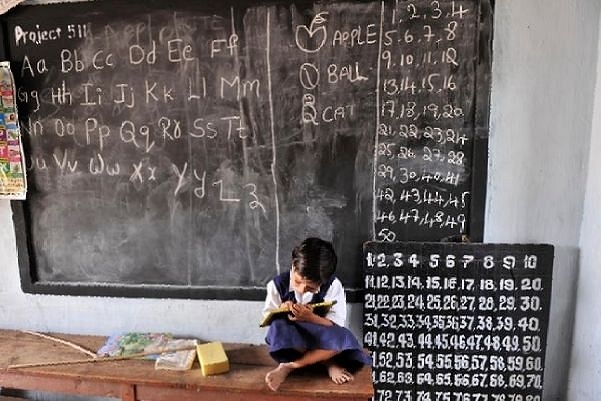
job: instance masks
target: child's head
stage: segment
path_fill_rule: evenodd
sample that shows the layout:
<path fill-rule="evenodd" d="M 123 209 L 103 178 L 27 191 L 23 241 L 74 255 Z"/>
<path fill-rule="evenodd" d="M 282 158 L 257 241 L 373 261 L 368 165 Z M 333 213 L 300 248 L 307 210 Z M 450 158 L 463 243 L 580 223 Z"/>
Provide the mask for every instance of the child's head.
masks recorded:
<path fill-rule="evenodd" d="M 321 284 L 328 280 L 336 270 L 337 258 L 333 247 L 331 243 L 318 238 L 307 238 L 299 245 L 292 250 L 292 258 L 293 286 L 302 292 L 317 292 Z"/>

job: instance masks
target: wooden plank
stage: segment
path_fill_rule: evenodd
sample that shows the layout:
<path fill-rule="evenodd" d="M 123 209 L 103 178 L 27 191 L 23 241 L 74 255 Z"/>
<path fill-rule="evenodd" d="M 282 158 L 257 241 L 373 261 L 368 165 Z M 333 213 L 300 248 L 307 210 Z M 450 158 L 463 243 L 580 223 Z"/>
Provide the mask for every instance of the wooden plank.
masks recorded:
<path fill-rule="evenodd" d="M 124 384 L 122 385 L 121 386 L 121 397 L 120 397 L 122 401 L 136 401 L 136 387 L 133 385 L 128 385 Z"/>
<path fill-rule="evenodd" d="M 121 398 L 125 401 L 179 400 L 184 399 L 196 399 L 259 400 L 299 400 L 313 399 L 326 400 L 367 401 L 373 394 L 371 370 L 368 366 L 357 373 L 354 381 L 341 385 L 332 382 L 323 368 L 304 369 L 289 376 L 276 394 L 268 389 L 263 378 L 276 364 L 268 355 L 267 348 L 263 345 L 235 344 L 224 344 L 230 363 L 230 372 L 222 375 L 203 377 L 197 360 L 190 371 L 155 370 L 153 360 L 132 360 L 12 369 L 7 369 L 8 365 L 36 362 L 81 359 L 86 355 L 70 347 L 16 331 L 0 330 L 0 386 L 13 388 Z M 56 334 L 51 334 L 91 350 L 97 350 L 105 341 L 107 337 Z M 207 398 L 208 393 L 216 396 Z"/>
<path fill-rule="evenodd" d="M 38 375 L 30 375 L 22 373 L 16 373 L 9 371 L 0 371 L 0 386 L 7 388 L 62 393 L 119 398 L 121 397 L 121 384 L 117 383 L 93 381 L 89 381 L 82 377 L 57 377 Z"/>
<path fill-rule="evenodd" d="M 321 394 L 318 396 L 310 391 L 303 391 L 303 393 L 293 393 L 283 390 L 276 392 L 268 390 L 268 392 L 252 393 L 221 390 L 207 390 L 200 392 L 194 392 L 182 389 L 174 389 L 156 388 L 148 386 L 142 386 L 137 388 L 137 393 L 138 399 L 146 401 L 204 401 L 209 400 L 232 401 L 306 401 L 310 400 L 331 401 L 366 401 L 369 399 L 359 395 L 352 397 L 340 397 L 338 393 Z"/>

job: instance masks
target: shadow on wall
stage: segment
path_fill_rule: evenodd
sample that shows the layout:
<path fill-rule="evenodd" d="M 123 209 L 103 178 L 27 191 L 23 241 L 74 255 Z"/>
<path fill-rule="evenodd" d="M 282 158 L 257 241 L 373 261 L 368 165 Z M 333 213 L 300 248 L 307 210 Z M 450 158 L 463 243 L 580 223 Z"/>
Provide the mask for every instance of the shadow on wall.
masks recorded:
<path fill-rule="evenodd" d="M 579 249 L 574 247 L 560 247 L 555 247 L 555 253 L 553 273 L 553 287 L 552 291 L 545 364 L 543 401 L 560 401 L 566 399 L 568 378 L 570 366 L 574 322 L 577 297 L 577 285 L 579 273 Z"/>

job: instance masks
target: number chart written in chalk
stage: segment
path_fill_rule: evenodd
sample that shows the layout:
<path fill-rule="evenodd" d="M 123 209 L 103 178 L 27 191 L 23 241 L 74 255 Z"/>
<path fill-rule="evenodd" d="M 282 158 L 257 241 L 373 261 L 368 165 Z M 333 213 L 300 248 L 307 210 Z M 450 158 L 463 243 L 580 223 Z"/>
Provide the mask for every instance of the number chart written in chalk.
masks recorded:
<path fill-rule="evenodd" d="M 518 400 L 541 401 L 550 300 L 553 257 L 553 246 L 546 245 L 468 244 L 446 243 L 386 243 L 368 242 L 365 246 L 364 274 L 365 286 L 364 315 L 364 343 L 373 352 L 373 378 L 376 389 L 375 400 L 427 401 L 461 400 L 498 401 Z"/>

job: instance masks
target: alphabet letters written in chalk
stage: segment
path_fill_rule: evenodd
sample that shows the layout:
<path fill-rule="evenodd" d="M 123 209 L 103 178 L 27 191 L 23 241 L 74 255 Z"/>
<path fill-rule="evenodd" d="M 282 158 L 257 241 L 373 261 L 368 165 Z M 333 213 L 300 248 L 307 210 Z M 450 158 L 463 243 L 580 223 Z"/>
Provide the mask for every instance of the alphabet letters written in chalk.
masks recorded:
<path fill-rule="evenodd" d="M 473 133 L 465 122 L 471 120 L 472 98 L 461 82 L 475 56 L 473 46 L 463 46 L 464 38 L 470 35 L 478 15 L 468 3 L 434 1 L 427 7 L 418 7 L 412 2 L 404 2 L 402 7 L 370 2 L 342 14 L 335 6 L 315 14 L 308 20 L 297 19 L 286 30 L 269 25 L 279 23 L 267 8 L 247 13 L 247 18 L 263 21 L 264 31 L 243 34 L 234 9 L 224 15 L 186 17 L 181 13 L 146 15 L 128 24 L 87 22 L 83 24 L 15 26 L 13 47 L 24 50 L 20 72 L 21 79 L 51 84 L 45 87 L 19 87 L 17 97 L 30 111 L 23 122 L 24 133 L 37 137 L 53 135 L 92 149 L 83 159 L 63 148 L 48 157 L 32 154 L 28 169 L 59 168 L 63 173 L 74 174 L 83 169 L 94 175 L 127 175 L 133 185 L 157 184 L 163 177 L 175 175 L 174 197 L 188 190 L 202 200 L 213 191 L 223 202 L 237 202 L 242 198 L 257 211 L 265 210 L 260 187 L 253 177 L 228 181 L 220 162 L 212 163 L 213 169 L 195 168 L 189 160 L 160 166 L 152 157 L 159 150 L 180 144 L 203 143 L 210 147 L 237 147 L 256 142 L 256 120 L 270 120 L 271 127 L 277 124 L 271 109 L 284 106 L 273 98 L 289 89 L 291 110 L 283 113 L 303 130 L 335 130 L 373 137 L 373 231 L 377 240 L 393 241 L 411 225 L 421 229 L 465 232 L 470 208 L 470 170 Z M 139 154 L 125 162 L 107 151 L 116 145 Z M 273 88 L 273 77 L 283 69 L 290 88 Z M 53 52 L 31 51 L 53 43 Z M 284 50 L 289 52 L 285 61 L 278 58 Z M 51 68 L 57 76 L 45 81 Z M 137 118 L 152 109 L 151 117 Z M 282 34 L 288 42 L 280 44 Z"/>

